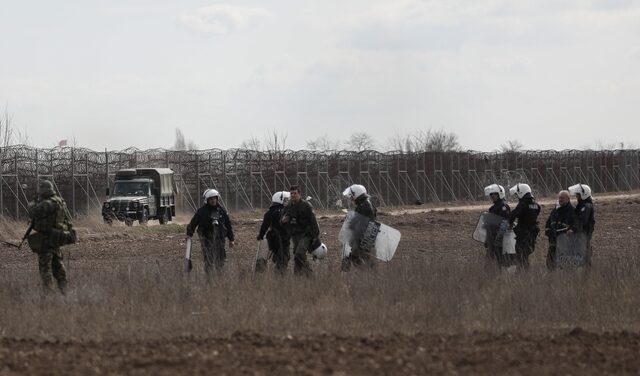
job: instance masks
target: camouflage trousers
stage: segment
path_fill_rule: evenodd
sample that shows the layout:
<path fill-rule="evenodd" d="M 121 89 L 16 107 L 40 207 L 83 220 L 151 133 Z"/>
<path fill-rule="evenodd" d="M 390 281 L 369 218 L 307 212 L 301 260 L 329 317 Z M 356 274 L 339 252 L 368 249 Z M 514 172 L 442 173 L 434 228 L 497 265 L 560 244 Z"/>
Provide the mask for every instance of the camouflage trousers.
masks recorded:
<path fill-rule="evenodd" d="M 38 252 L 38 257 L 39 271 L 44 289 L 49 289 L 51 286 L 53 276 L 57 282 L 58 288 L 63 292 L 67 285 L 66 271 L 63 262 L 63 254 L 61 248 L 45 248 Z"/>
<path fill-rule="evenodd" d="M 294 274 L 304 274 L 309 275 L 312 271 L 309 265 L 306 255 L 313 240 L 312 240 L 311 236 L 305 235 L 294 235 L 292 238 L 293 247 L 294 251 Z"/>
<path fill-rule="evenodd" d="M 212 272 L 214 268 L 218 271 L 222 270 L 224 266 L 226 258 L 225 243 L 224 239 L 207 238 L 201 235 L 200 240 L 204 258 L 204 268 L 206 273 L 208 274 Z"/>

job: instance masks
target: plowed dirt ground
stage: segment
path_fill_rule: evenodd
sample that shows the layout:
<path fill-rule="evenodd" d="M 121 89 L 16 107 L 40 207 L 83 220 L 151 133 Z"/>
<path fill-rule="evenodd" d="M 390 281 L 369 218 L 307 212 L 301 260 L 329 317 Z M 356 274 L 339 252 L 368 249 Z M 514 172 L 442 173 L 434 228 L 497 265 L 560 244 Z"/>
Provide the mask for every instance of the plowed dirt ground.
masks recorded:
<path fill-rule="evenodd" d="M 480 211 L 470 210 L 380 212 L 379 220 L 400 230 L 403 236 L 396 258 L 372 271 L 339 272 L 338 232 L 341 225 L 340 212 L 317 213 L 330 254 L 326 260 L 314 261 L 314 277 L 274 276 L 272 264 L 264 275 L 251 275 L 260 212 L 231 213 L 238 239 L 236 248 L 229 250 L 225 273 L 209 281 L 203 274 L 199 248 L 195 249 L 194 271 L 188 276 L 183 276 L 183 225 L 116 227 L 78 221 L 81 243 L 66 248 L 71 287 L 67 296 L 44 295 L 39 291 L 36 256 L 27 250 L 0 247 L 0 375 L 39 374 L 89 375 L 94 374 L 294 374 L 298 375 L 405 374 L 640 374 L 640 281 L 637 254 L 640 242 L 640 200 L 633 195 L 596 202 L 597 218 L 592 271 L 546 271 L 544 265 L 547 243 L 543 236 L 539 240 L 529 272 L 512 274 L 485 268 L 482 246 L 470 238 Z M 19 239 L 22 224 L 5 222 L 0 227 L 4 240 Z M 539 220 L 544 223 L 553 205 L 546 204 Z"/>

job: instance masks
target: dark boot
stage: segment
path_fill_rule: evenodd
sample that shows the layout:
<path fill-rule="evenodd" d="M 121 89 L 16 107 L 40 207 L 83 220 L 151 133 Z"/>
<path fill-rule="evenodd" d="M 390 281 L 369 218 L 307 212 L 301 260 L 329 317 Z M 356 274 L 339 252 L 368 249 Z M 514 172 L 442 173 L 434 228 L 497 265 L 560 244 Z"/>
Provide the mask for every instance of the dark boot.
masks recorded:
<path fill-rule="evenodd" d="M 256 272 L 261 273 L 265 272 L 267 268 L 267 260 L 263 258 L 258 258 L 256 261 L 255 270 Z"/>
<path fill-rule="evenodd" d="M 341 271 L 344 272 L 349 272 L 351 268 L 351 260 L 347 257 L 346 257 L 342 259 L 341 266 Z"/>

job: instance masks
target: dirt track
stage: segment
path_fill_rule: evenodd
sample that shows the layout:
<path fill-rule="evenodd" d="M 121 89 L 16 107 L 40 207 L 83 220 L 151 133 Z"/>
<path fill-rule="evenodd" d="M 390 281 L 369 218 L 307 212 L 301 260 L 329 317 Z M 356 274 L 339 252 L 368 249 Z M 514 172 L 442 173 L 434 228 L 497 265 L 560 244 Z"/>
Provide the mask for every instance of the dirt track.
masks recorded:
<path fill-rule="evenodd" d="M 95 329 L 113 331 L 113 336 L 103 335 L 97 340 L 83 329 L 84 321 L 64 325 L 78 325 L 79 331 L 64 337 L 49 329 L 13 328 L 23 321 L 18 316 L 10 322 L 0 319 L 0 374 L 221 374 L 467 374 L 638 374 L 640 370 L 640 332 L 638 328 L 636 300 L 630 299 L 628 320 L 608 321 L 569 319 L 566 325 L 545 327 L 523 326 L 524 331 L 501 330 L 477 331 L 463 320 L 463 305 L 448 306 L 452 331 L 429 324 L 429 317 L 418 316 L 419 312 L 405 312 L 410 327 L 398 325 L 398 334 L 393 334 L 395 329 L 382 327 L 369 333 L 344 331 L 322 324 L 306 335 L 303 328 L 290 335 L 264 332 L 259 336 L 250 326 L 239 322 L 229 335 L 219 327 L 215 333 L 193 331 L 185 336 L 171 332 L 151 333 L 154 324 L 130 332 L 130 338 L 122 338 L 122 333 L 103 324 Z M 83 242 L 68 249 L 70 276 L 87 275 L 99 286 L 101 275 L 93 270 L 117 269 L 129 264 L 148 264 L 159 271 L 182 262 L 182 229 L 178 226 L 139 228 L 85 226 L 79 225 Z M 398 216 L 382 211 L 380 220 L 402 231 L 403 239 L 394 263 L 426 263 L 435 268 L 453 263 L 463 265 L 477 262 L 482 248 L 469 237 L 479 213 L 472 211 L 446 211 L 407 213 Z M 640 239 L 640 197 L 622 197 L 600 202 L 597 207 L 597 231 L 594 241 L 594 273 L 598 273 L 598 264 L 608 260 L 621 263 L 635 257 Z M 230 275 L 244 275 L 250 273 L 257 227 L 254 213 L 233 216 L 238 238 L 238 248 L 229 251 L 228 264 Z M 1 248 L 6 255 L 2 268 L 4 274 L 16 273 L 32 291 L 37 289 L 35 258 L 30 253 Z M 340 226 L 340 217 L 323 213 L 320 221 L 325 240 L 332 251 L 331 257 L 316 265 L 317 274 L 339 279 L 336 234 Z M 556 276 L 546 276 L 544 269 L 545 240 L 541 239 L 532 261 L 532 273 L 538 273 L 542 282 Z M 79 286 L 63 304 L 69 304 L 76 299 L 88 310 L 79 295 L 82 291 Z M 58 306 L 35 303 L 41 316 Z M 552 206 L 546 204 L 540 219 L 544 221 Z M 339 283 L 352 284 L 359 275 L 355 274 Z M 411 308 L 411 302 L 385 302 L 389 304 L 406 304 Z M 587 327 L 570 323 L 593 322 Z M 449 304 L 445 297 L 439 298 L 443 305 Z M 11 291 L 4 291 L 2 296 L 13 296 Z M 25 312 L 25 320 L 35 319 Z M 618 301 L 631 297 L 615 296 Z M 292 275 L 286 281 L 297 281 Z M 13 312 L 8 306 L 2 312 Z M 639 291 L 633 284 L 630 291 Z M 32 303 L 15 301 L 26 306 Z"/>
<path fill-rule="evenodd" d="M 363 338 L 324 336 L 309 338 L 277 338 L 237 333 L 226 339 L 201 339 L 184 338 L 161 341 L 101 343 L 64 342 L 60 343 L 37 343 L 33 341 L 0 340 L 0 374 L 51 374 L 56 367 L 60 373 L 84 375 L 99 374 L 153 374 L 158 375 L 191 374 L 306 375 L 401 374 L 561 374 L 599 375 L 608 373 L 623 374 L 636 374 L 640 368 L 640 335 L 625 333 L 595 335 L 576 329 L 569 332 L 552 336 L 489 335 L 483 334 L 440 336 L 417 334 L 411 337 L 399 336 L 384 338 L 369 337 Z"/>

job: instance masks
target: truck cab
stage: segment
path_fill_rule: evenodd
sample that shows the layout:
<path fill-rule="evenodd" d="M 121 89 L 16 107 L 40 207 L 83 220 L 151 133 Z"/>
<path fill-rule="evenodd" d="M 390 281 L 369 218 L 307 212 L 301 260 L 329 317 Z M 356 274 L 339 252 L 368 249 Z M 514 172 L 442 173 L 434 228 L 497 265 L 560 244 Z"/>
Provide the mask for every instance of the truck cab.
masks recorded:
<path fill-rule="evenodd" d="M 124 169 L 116 172 L 115 181 L 111 190 L 107 188 L 107 200 L 103 203 L 102 214 L 104 222 L 111 225 L 114 220 L 122 221 L 130 227 L 136 219 L 141 224 L 145 224 L 151 219 L 157 219 L 162 225 L 168 223 L 175 215 L 175 199 L 176 189 L 173 171 L 167 168 L 143 168 L 139 169 Z"/>

